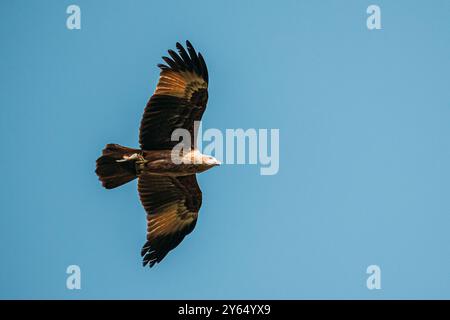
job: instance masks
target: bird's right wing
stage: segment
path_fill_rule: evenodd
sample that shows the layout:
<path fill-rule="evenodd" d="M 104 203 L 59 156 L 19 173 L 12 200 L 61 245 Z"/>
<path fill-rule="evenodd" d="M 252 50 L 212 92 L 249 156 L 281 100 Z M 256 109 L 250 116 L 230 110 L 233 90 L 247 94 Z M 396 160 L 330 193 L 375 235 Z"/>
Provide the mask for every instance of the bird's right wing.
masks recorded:
<path fill-rule="evenodd" d="M 145 150 L 166 150 L 171 149 L 180 142 L 171 140 L 171 135 L 175 129 L 182 128 L 190 131 L 191 135 L 191 147 L 196 143 L 193 141 L 194 133 L 194 121 L 200 121 L 205 110 L 208 98 L 208 71 L 204 60 L 201 54 L 197 53 L 190 42 L 186 41 L 187 52 L 181 44 L 177 43 L 178 54 L 170 49 L 168 52 L 170 57 L 162 57 L 168 65 L 158 64 L 161 70 L 159 80 L 155 91 L 148 103 L 145 109 L 140 128 L 140 137 L 139 137 L 141 148 Z"/>
<path fill-rule="evenodd" d="M 155 263 L 159 263 L 167 254 L 171 250 L 178 246 L 187 234 L 189 234 L 195 227 L 202 200 L 202 195 L 196 179 L 195 175 L 175 177 L 148 175 L 143 174 L 139 178 L 138 185 L 138 189 L 141 201 L 147 213 L 147 241 L 142 249 L 141 254 L 143 257 L 143 265 L 152 267 Z"/>

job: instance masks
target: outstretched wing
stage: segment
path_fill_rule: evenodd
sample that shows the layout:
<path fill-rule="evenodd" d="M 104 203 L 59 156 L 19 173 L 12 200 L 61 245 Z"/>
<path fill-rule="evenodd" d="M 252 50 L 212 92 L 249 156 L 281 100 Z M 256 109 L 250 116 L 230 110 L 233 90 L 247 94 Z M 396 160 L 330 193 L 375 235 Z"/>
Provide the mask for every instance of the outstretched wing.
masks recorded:
<path fill-rule="evenodd" d="M 191 43 L 186 41 L 187 52 L 180 43 L 175 44 L 178 50 L 178 54 L 172 50 L 168 51 L 170 57 L 162 57 L 167 65 L 160 64 L 157 66 L 161 69 L 160 76 L 156 89 L 146 106 L 140 128 L 140 144 L 142 149 L 147 150 L 153 150 L 172 149 L 179 141 L 171 141 L 172 132 L 176 129 L 183 128 L 191 131 L 191 146 L 196 143 L 193 141 L 194 133 L 194 121 L 200 121 L 205 110 L 208 98 L 208 72 L 204 59 L 200 53 L 197 54 Z"/>
<path fill-rule="evenodd" d="M 138 183 L 138 189 L 141 201 L 147 213 L 147 242 L 143 247 L 141 253 L 143 257 L 143 265 L 152 267 L 155 263 L 159 263 L 167 254 L 171 250 L 178 246 L 185 236 L 193 230 L 196 224 L 198 214 L 202 201 L 202 195 L 196 179 L 196 175 L 174 177 L 151 175 L 140 175 Z"/>

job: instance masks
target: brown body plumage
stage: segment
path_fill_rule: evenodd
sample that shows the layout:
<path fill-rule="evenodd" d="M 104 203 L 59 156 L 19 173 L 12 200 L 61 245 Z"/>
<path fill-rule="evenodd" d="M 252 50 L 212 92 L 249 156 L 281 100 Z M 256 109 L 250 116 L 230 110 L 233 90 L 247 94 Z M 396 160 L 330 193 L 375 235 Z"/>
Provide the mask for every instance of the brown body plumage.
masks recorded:
<path fill-rule="evenodd" d="M 158 65 L 161 69 L 160 77 L 155 92 L 150 99 L 145 109 L 141 123 L 139 140 L 141 148 L 135 149 L 109 143 L 103 151 L 101 157 L 97 159 L 96 173 L 105 188 L 113 189 L 138 177 L 138 190 L 141 201 L 147 213 L 147 241 L 142 250 L 143 264 L 151 267 L 162 260 L 170 250 L 174 248 L 194 229 L 202 200 L 202 194 L 196 179 L 196 174 L 219 164 L 213 157 L 202 155 L 196 149 L 195 142 L 191 141 L 189 149 L 173 154 L 173 148 L 180 142 L 171 140 L 172 131 L 180 128 L 188 130 L 194 138 L 194 122 L 200 120 L 205 110 L 208 97 L 208 72 L 202 54 L 196 53 L 192 45 L 187 41 L 187 51 L 177 42 L 178 54 L 171 50 L 168 51 L 171 58 L 163 57 L 167 65 Z"/>

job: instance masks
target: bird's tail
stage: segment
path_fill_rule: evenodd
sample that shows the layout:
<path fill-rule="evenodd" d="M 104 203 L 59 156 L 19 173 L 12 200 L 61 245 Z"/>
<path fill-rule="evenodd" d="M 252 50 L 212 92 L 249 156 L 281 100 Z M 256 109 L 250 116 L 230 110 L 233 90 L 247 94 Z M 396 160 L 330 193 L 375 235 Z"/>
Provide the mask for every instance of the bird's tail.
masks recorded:
<path fill-rule="evenodd" d="M 102 156 L 97 159 L 96 164 L 96 171 L 95 171 L 103 185 L 106 189 L 112 189 L 122 185 L 136 178 L 137 176 L 135 164 L 135 159 L 125 160 L 135 154 L 140 153 L 140 150 L 126 147 L 116 144 L 107 144 L 102 152 Z"/>

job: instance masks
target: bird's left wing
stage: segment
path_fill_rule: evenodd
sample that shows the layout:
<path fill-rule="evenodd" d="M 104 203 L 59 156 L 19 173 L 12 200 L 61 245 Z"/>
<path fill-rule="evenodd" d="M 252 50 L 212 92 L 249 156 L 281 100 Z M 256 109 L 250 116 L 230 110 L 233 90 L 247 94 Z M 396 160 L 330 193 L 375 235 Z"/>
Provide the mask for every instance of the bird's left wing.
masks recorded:
<path fill-rule="evenodd" d="M 143 175 L 139 176 L 138 189 L 141 201 L 147 213 L 147 241 L 142 249 L 141 254 L 143 257 L 143 265 L 152 267 L 155 263 L 159 263 L 167 254 L 171 250 L 180 244 L 184 237 L 194 229 L 202 200 L 202 195 L 196 179 L 195 175 L 175 177 L 148 175 Z"/>
<path fill-rule="evenodd" d="M 200 121 L 205 110 L 208 98 L 208 71 L 204 60 L 201 54 L 197 53 L 190 42 L 186 41 L 187 52 L 179 42 L 176 45 L 178 53 L 172 50 L 167 51 L 171 57 L 162 57 L 167 65 L 160 64 L 157 66 L 161 69 L 160 76 L 156 89 L 149 101 L 145 109 L 140 128 L 140 137 L 139 137 L 141 148 L 145 150 L 155 150 L 172 149 L 179 141 L 171 141 L 171 136 L 174 130 L 179 128 L 183 128 L 190 131 L 191 135 L 191 146 L 195 144 L 193 140 L 194 132 L 194 121 Z"/>

